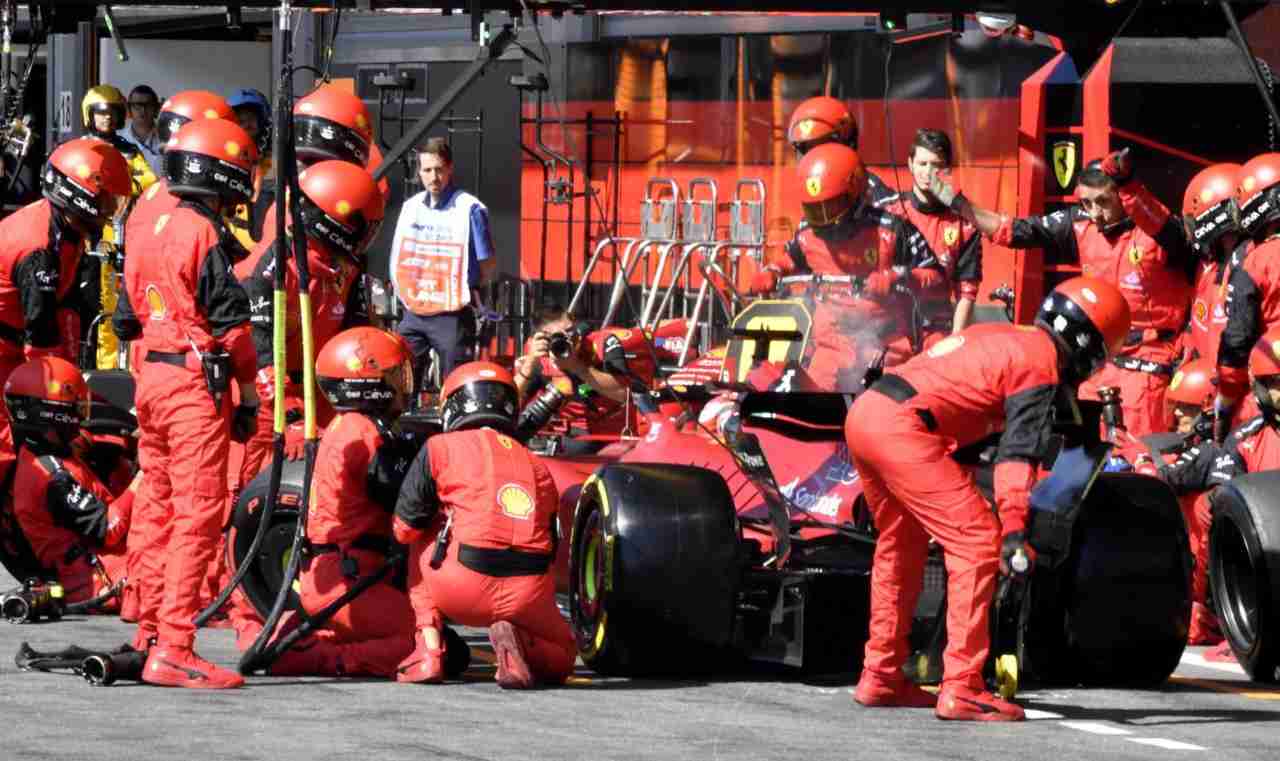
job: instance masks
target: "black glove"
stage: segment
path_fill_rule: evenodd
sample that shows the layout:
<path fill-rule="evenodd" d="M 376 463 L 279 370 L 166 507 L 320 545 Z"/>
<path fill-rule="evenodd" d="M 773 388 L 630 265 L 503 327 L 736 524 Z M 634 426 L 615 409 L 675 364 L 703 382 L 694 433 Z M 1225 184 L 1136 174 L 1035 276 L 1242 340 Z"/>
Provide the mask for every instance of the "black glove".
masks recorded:
<path fill-rule="evenodd" d="M 233 412 L 231 424 L 231 440 L 241 443 L 247 442 L 256 431 L 259 408 L 258 404 L 247 405 L 239 403 Z"/>
<path fill-rule="evenodd" d="M 1213 431 L 1213 442 L 1218 445 L 1222 445 L 1229 434 L 1231 421 L 1234 405 L 1227 403 L 1220 395 L 1215 401 L 1214 408 Z"/>
<path fill-rule="evenodd" d="M 201 361 L 207 387 L 214 401 L 216 406 L 220 407 L 223 398 L 230 387 L 232 359 L 229 353 L 221 349 L 212 349 L 201 354 Z"/>
<path fill-rule="evenodd" d="M 1026 538 L 1024 533 L 1019 531 L 1006 534 L 1002 540 L 1000 560 L 1000 571 L 1003 575 L 1020 577 L 1029 574 L 1035 565 L 1036 553 Z"/>

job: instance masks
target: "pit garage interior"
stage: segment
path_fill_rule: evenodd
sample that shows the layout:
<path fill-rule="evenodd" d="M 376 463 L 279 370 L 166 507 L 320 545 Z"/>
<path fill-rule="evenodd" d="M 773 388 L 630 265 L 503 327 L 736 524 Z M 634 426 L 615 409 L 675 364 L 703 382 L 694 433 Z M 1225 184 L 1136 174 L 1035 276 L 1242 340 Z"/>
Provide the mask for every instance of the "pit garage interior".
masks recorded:
<path fill-rule="evenodd" d="M 292 3 L 294 38 L 296 94 L 324 78 L 347 85 L 370 107 L 380 148 L 390 157 L 388 219 L 418 190 L 409 144 L 425 136 L 446 137 L 455 150 L 459 184 L 480 196 L 490 211 L 502 278 L 486 297 L 504 316 L 491 350 L 495 358 L 517 355 L 539 304 L 568 304 L 584 281 L 577 315 L 593 326 L 636 324 L 648 281 L 670 282 L 654 256 L 643 258 L 622 304 L 610 310 L 617 257 L 590 264 L 611 240 L 649 238 L 741 245 L 733 282 L 748 283 L 759 255 L 786 244 L 801 218 L 785 124 L 804 98 L 825 93 L 849 102 L 861 127 L 860 150 L 872 171 L 894 188 L 911 183 L 902 161 L 917 127 L 934 126 L 953 135 L 958 184 L 981 205 L 1012 215 L 1045 214 L 1073 203 L 1075 177 L 1089 159 L 1128 146 L 1152 191 L 1170 208 L 1180 208 L 1187 180 L 1203 166 L 1275 150 L 1280 123 L 1262 95 L 1280 69 L 1280 5 L 1231 2 L 1249 51 L 1246 56 L 1217 2 L 1069 0 L 1039 2 L 763 3 L 736 2 L 469 3 L 341 0 Z M 336 757 L 375 750 L 395 759 L 428 752 L 447 758 L 776 758 L 784 752 L 813 757 L 979 758 L 1019 748 L 1036 758 L 1151 758 L 1157 752 L 1213 752 L 1223 758 L 1270 758 L 1274 750 L 1275 680 L 1205 660 L 1189 648 L 1161 685 L 1138 690 L 1099 672 L 1093 689 L 1070 684 L 1080 660 L 1057 661 L 1060 631 L 1047 632 L 1035 666 L 1054 677 L 1024 694 L 1033 719 L 1024 737 L 927 724 L 909 713 L 886 717 L 851 712 L 848 674 L 796 675 L 784 628 L 840 658 L 843 631 L 786 615 L 761 637 L 764 668 L 711 676 L 704 667 L 637 680 L 583 666 L 565 691 L 537 693 L 514 708 L 474 675 L 455 693 L 387 693 L 379 681 L 298 679 L 271 690 L 264 678 L 239 706 L 235 695 L 206 702 L 210 725 L 178 715 L 158 691 L 111 692 L 126 714 L 107 720 L 98 694 L 0 663 L 0 705 L 7 714 L 93 715 L 98 737 L 19 738 L 16 757 L 118 758 L 123 746 L 136 758 L 210 757 Z M 110 6 L 69 0 L 31 9 L 18 3 L 5 123 L 30 115 L 32 157 L 80 133 L 79 96 L 95 83 L 152 84 L 162 97 L 193 85 L 223 93 L 251 86 L 274 98 L 281 58 L 275 3 L 114 3 Z M 1079 263 L 988 245 L 978 319 L 1030 321 L 1045 292 L 1080 271 Z M 1107 573 L 1081 577 L 1074 615 L 1096 621 L 1124 619 L 1124 598 L 1109 595 Z M 1088 666 L 1113 677 L 1149 655 L 1112 647 L 1110 631 L 1073 630 L 1110 652 Z M 0 629 L 0 653 L 13 651 L 21 639 L 52 647 L 66 638 L 64 625 Z M 841 585 L 815 583 L 796 593 L 857 619 Z M 1093 496 L 1152 510 L 1153 521 L 1170 517 L 1125 485 L 1111 482 Z M 128 628 L 112 620 L 89 619 L 76 633 L 114 643 Z M 694 272 L 666 306 L 671 316 L 689 313 L 702 277 Z M 386 224 L 369 254 L 370 273 L 385 277 L 393 225 Z M 236 659 L 231 633 L 212 632 L 208 650 L 222 662 Z M 1234 493 L 1237 515 L 1255 509 L 1271 491 Z M 1273 644 L 1259 657 L 1276 659 L 1280 609 L 1265 614 Z M 975 12 L 1003 14 L 1011 24 L 995 33 L 977 20 Z M 499 716 L 502 728 L 453 720 L 458 714 Z M 485 635 L 472 631 L 465 636 L 483 670 Z M 798 582 L 770 579 L 768 593 L 782 600 Z M 691 598 L 681 611 L 689 622 L 710 613 Z M 709 319 L 725 338 L 729 316 L 711 309 Z M 1008 307 L 990 296 L 1001 285 L 1016 295 Z M 608 481 L 609 497 L 640 498 Z M 300 470 L 286 477 L 286 488 L 301 492 Z M 1145 551 L 1160 552 L 1162 534 L 1154 530 Z M 922 653 L 939 643 L 912 641 Z"/>

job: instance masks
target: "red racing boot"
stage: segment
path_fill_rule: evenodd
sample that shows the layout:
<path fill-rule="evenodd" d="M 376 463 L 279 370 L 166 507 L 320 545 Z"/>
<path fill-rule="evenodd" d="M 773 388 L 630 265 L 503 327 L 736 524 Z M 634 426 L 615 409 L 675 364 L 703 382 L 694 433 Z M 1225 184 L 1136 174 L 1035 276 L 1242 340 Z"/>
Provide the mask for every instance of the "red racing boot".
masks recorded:
<path fill-rule="evenodd" d="M 143 673 L 143 681 L 154 685 L 198 689 L 224 689 L 237 688 L 244 685 L 245 679 L 235 672 L 219 667 L 201 658 L 189 647 L 169 645 L 156 645 L 150 649 Z"/>
<path fill-rule="evenodd" d="M 443 683 L 445 676 L 444 668 L 446 645 L 440 630 L 434 630 L 437 648 L 428 647 L 426 633 L 428 629 L 419 629 L 415 638 L 416 646 L 415 650 L 402 660 L 396 668 L 396 681 L 404 683 L 438 684 Z"/>
<path fill-rule="evenodd" d="M 528 689 L 534 686 L 534 679 L 526 658 L 525 645 L 518 629 L 508 621 L 497 621 L 489 627 L 489 638 L 493 647 L 497 669 L 496 680 L 499 686 L 506 689 Z"/>
<path fill-rule="evenodd" d="M 932 708 L 937 705 L 938 697 L 902 677 L 897 683 L 889 683 L 877 675 L 864 670 L 854 693 L 854 700 L 865 707 L 889 707 Z"/>
<path fill-rule="evenodd" d="M 935 710 L 938 718 L 946 720 L 981 721 L 1025 721 L 1025 713 L 1020 706 L 1006 701 L 988 692 L 974 689 L 962 684 L 943 683 Z"/>

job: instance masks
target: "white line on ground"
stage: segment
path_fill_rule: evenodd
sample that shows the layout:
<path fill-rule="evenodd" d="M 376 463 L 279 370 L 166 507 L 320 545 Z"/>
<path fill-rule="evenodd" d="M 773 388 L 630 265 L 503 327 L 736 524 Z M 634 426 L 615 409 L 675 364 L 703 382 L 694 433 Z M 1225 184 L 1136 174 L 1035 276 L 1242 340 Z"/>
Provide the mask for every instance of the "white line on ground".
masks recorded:
<path fill-rule="evenodd" d="M 1098 722 L 1076 721 L 1062 721 L 1059 725 L 1072 729 L 1100 735 L 1128 735 L 1133 733 L 1129 730 L 1107 724 Z"/>
<path fill-rule="evenodd" d="M 1162 738 L 1125 738 L 1127 741 L 1172 750 L 1207 750 L 1207 748 L 1193 744 Z"/>
<path fill-rule="evenodd" d="M 1055 712 L 1032 709 L 1025 709 L 1025 715 L 1028 720 L 1039 720 L 1062 719 L 1064 715 Z"/>
<path fill-rule="evenodd" d="M 1180 662 L 1185 665 L 1191 665 L 1242 675 L 1246 674 L 1243 669 L 1238 663 L 1224 663 L 1209 661 L 1198 653 L 1184 652 Z"/>

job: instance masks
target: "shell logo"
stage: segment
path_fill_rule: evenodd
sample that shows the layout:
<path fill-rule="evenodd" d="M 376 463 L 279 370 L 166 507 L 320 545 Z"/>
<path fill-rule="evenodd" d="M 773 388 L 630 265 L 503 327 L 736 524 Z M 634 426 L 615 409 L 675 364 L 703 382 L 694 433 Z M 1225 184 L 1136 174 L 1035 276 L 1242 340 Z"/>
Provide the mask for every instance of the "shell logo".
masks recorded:
<path fill-rule="evenodd" d="M 160 320 L 165 318 L 167 313 L 167 308 L 163 296 L 157 288 L 153 285 L 148 285 L 145 291 L 145 293 L 150 312 L 149 318 L 153 320 Z"/>
<path fill-rule="evenodd" d="M 530 494 L 522 486 L 515 484 L 506 484 L 497 491 L 497 501 L 504 515 L 519 520 L 528 520 L 534 511 L 534 502 Z"/>
<path fill-rule="evenodd" d="M 1183 371 L 1179 370 L 1173 377 L 1169 385 L 1169 390 L 1176 390 L 1180 386 L 1184 376 Z"/>
<path fill-rule="evenodd" d="M 1213 192 L 1211 188 L 1206 187 L 1201 191 L 1200 195 L 1200 199 L 1202 203 L 1207 203 L 1211 200 L 1213 196 Z"/>
<path fill-rule="evenodd" d="M 1128 251 L 1128 259 L 1131 264 L 1136 266 L 1141 263 L 1144 253 L 1139 247 L 1135 246 Z"/>
<path fill-rule="evenodd" d="M 236 141 L 227 141 L 224 146 L 224 148 L 228 155 L 232 157 L 237 157 L 240 153 L 241 147 Z"/>
<path fill-rule="evenodd" d="M 62 384 L 56 380 L 50 380 L 47 386 L 48 393 L 52 396 L 57 396 L 62 390 Z"/>
<path fill-rule="evenodd" d="M 944 245 L 951 246 L 955 245 L 959 238 L 959 229 L 955 226 L 950 226 L 944 229 L 943 237 Z"/>
<path fill-rule="evenodd" d="M 1243 188 L 1246 192 L 1251 191 L 1257 186 L 1257 182 L 1254 176 L 1250 175 L 1243 180 L 1242 185 Z"/>
<path fill-rule="evenodd" d="M 219 117 L 219 114 L 217 110 L 213 108 L 207 108 L 204 112 L 204 117 L 207 119 L 215 119 Z"/>
<path fill-rule="evenodd" d="M 92 173 L 92 171 L 88 165 L 83 163 L 78 165 L 75 170 L 77 176 L 83 180 L 89 178 Z"/>
<path fill-rule="evenodd" d="M 345 362 L 347 369 L 354 372 L 359 370 L 363 367 L 363 362 L 358 356 L 351 356 Z"/>
<path fill-rule="evenodd" d="M 961 335 L 954 335 L 941 340 L 926 352 L 927 356 L 934 358 L 941 357 L 951 353 L 965 344 L 965 336 Z"/>
<path fill-rule="evenodd" d="M 336 206 L 337 213 L 344 217 L 350 214 L 351 208 L 351 204 L 345 200 L 339 200 Z"/>
<path fill-rule="evenodd" d="M 817 197 L 822 191 L 822 182 L 820 177 L 816 176 L 811 176 L 806 179 L 805 186 L 806 190 L 811 197 Z"/>

